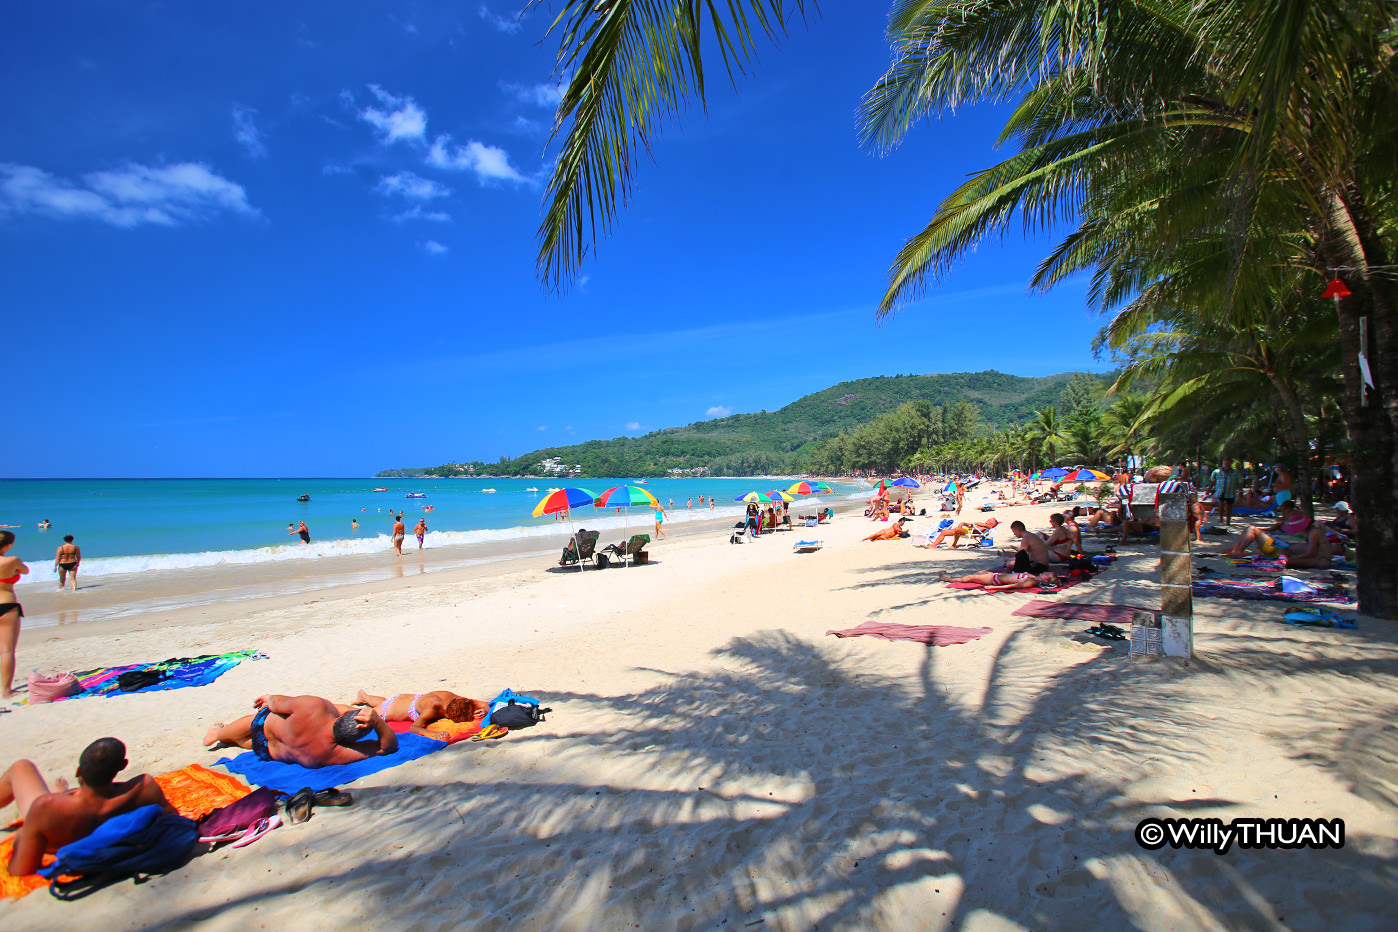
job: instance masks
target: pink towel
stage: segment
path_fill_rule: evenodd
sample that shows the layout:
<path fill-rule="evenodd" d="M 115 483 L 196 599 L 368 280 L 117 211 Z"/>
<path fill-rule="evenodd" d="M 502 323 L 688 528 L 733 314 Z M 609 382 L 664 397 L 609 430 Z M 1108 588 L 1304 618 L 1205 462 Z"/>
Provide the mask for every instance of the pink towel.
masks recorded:
<path fill-rule="evenodd" d="M 1103 623 L 1122 624 L 1129 625 L 1136 613 L 1150 610 L 1120 605 L 1100 605 L 1032 600 L 1010 613 L 1019 616 L 1057 618 Z"/>
<path fill-rule="evenodd" d="M 909 640 L 936 646 L 947 646 L 968 642 L 984 636 L 994 630 L 989 627 L 976 628 L 930 625 L 906 625 L 874 621 L 865 621 L 857 627 L 843 630 L 827 630 L 827 634 L 842 638 L 864 635 L 890 640 Z"/>

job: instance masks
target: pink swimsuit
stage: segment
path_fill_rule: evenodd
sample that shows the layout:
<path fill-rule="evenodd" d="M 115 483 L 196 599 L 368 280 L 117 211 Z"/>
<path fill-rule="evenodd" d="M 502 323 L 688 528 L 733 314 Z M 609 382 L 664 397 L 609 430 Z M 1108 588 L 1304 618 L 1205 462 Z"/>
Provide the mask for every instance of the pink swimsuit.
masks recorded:
<path fill-rule="evenodd" d="M 416 722 L 420 715 L 416 708 L 416 703 L 424 694 L 415 694 L 410 705 L 407 713 L 409 722 Z M 386 698 L 379 708 L 379 715 L 387 722 L 388 708 L 389 705 L 403 694 L 399 694 L 392 697 Z"/>

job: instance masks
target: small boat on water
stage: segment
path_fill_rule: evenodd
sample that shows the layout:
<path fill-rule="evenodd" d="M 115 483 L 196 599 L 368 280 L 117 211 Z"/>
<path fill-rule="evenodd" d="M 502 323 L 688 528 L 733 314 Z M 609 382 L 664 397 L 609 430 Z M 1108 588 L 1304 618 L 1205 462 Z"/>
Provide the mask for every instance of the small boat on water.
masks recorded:
<path fill-rule="evenodd" d="M 384 492 L 388 491 L 387 488 L 376 488 L 371 491 L 375 492 Z"/>
<path fill-rule="evenodd" d="M 429 496 L 425 493 L 412 492 L 405 495 L 405 498 L 414 499 L 426 498 Z"/>
<path fill-rule="evenodd" d="M 483 493 L 495 493 L 497 490 L 493 488 L 487 488 L 480 491 Z"/>
<path fill-rule="evenodd" d="M 297 499 L 298 502 L 307 502 L 311 501 L 310 495 L 306 494 L 301 494 Z"/>
<path fill-rule="evenodd" d="M 524 491 L 529 492 L 535 492 L 539 491 L 537 487 L 529 487 L 524 490 Z"/>

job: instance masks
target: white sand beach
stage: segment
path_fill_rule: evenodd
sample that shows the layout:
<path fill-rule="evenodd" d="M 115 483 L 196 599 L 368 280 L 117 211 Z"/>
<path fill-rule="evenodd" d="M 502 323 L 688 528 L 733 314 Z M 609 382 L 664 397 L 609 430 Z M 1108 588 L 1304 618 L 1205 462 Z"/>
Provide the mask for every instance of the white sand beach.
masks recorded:
<path fill-rule="evenodd" d="M 933 551 L 859 539 L 882 526 L 842 514 L 833 524 L 731 546 L 721 531 L 652 544 L 650 565 L 602 571 L 557 570 L 549 557 L 328 589 L 305 595 L 25 632 L 19 669 L 68 670 L 248 648 L 267 652 L 202 688 L 22 707 L 0 717 L 5 758 L 30 757 L 48 774 L 72 774 L 80 749 L 103 734 L 126 741 L 132 770 L 156 773 L 218 758 L 199 744 L 208 725 L 244 714 L 259 693 L 309 693 L 348 702 L 359 688 L 386 694 L 443 687 L 484 699 L 507 687 L 539 697 L 554 710 L 545 723 L 496 742 L 464 742 L 350 786 L 357 803 L 278 830 L 247 848 L 216 851 L 140 886 L 127 881 L 70 904 L 42 892 L 0 904 L 4 929 L 110 928 L 131 929 L 653 930 L 1372 929 L 1387 925 L 1398 888 L 1398 640 L 1390 624 L 1361 618 L 1355 631 L 1288 627 L 1278 602 L 1196 600 L 1197 657 L 1187 666 L 1129 662 L 1126 644 L 1083 635 L 1089 623 L 1011 616 L 1031 596 L 953 591 L 936 583 L 936 570 L 973 571 L 997 563 L 986 550 Z M 1342 850 L 1145 851 L 1132 830 L 1148 817 L 1343 817 Z M 1129 546 L 1101 577 L 1046 599 L 1154 607 L 1155 549 Z M 985 638 L 947 648 L 825 634 L 866 620 L 992 627 Z M 1043 527 L 1049 505 L 998 513 Z M 792 542 L 815 534 L 826 544 L 818 553 L 793 555 Z"/>

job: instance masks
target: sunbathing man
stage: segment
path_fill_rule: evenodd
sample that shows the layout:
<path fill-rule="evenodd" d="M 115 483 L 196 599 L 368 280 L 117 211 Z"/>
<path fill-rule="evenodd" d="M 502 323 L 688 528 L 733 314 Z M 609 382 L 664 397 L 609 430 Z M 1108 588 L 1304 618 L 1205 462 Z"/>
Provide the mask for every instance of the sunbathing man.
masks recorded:
<path fill-rule="evenodd" d="M 941 530 L 934 539 L 924 546 L 928 549 L 934 549 L 948 537 L 952 538 L 951 549 L 957 549 L 961 537 L 967 534 L 972 534 L 978 536 L 989 533 L 999 524 L 998 519 L 992 517 L 983 522 L 965 521 L 950 526 Z"/>
<path fill-rule="evenodd" d="M 1036 574 L 1047 572 L 1053 559 L 1045 540 L 1036 533 L 1029 532 L 1023 522 L 1017 520 L 1011 524 L 1011 530 L 1015 537 L 1020 538 L 1020 548 L 1016 551 L 1001 551 L 1001 555 L 1008 562 L 1012 553 L 1014 558 L 1013 568 L 1016 572 Z"/>
<path fill-rule="evenodd" d="M 987 571 L 974 573 L 966 576 L 953 578 L 943 571 L 938 574 L 941 581 L 949 583 L 971 583 L 980 584 L 986 591 L 1005 591 L 1037 587 L 1044 588 L 1054 588 L 1057 584 L 1056 578 L 1049 572 L 1034 573 L 1030 572 L 1019 572 L 995 573 Z"/>
<path fill-rule="evenodd" d="M 274 694 L 261 696 L 254 700 L 253 707 L 258 711 L 226 725 L 215 725 L 206 733 L 204 744 L 211 749 L 231 745 L 252 750 L 260 760 L 286 762 L 312 768 L 356 762 L 370 757 L 395 753 L 398 744 L 396 736 L 374 709 L 337 705 L 319 697 L 306 695 L 292 697 Z"/>
<path fill-rule="evenodd" d="M 153 777 L 141 774 L 120 783 L 114 782 L 116 775 L 127 766 L 125 747 L 118 739 L 107 737 L 93 742 L 81 754 L 77 771 L 79 786 L 72 790 L 62 777 L 55 781 L 56 791 L 52 793 L 36 766 L 28 760 L 17 760 L 0 778 L 0 808 L 14 801 L 24 822 L 18 833 L 8 865 L 9 874 L 16 877 L 34 873 L 41 865 L 43 855 L 89 835 L 110 818 L 147 805 L 158 805 L 172 813 L 176 812 Z"/>
<path fill-rule="evenodd" d="M 1279 521 L 1265 528 L 1249 527 L 1240 533 L 1233 546 L 1223 556 L 1240 557 L 1244 555 L 1248 547 L 1256 544 L 1259 554 L 1269 559 L 1276 559 L 1288 545 L 1284 539 L 1274 536 L 1278 533 L 1296 535 L 1304 534 L 1311 528 L 1311 522 L 1291 499 L 1280 505 L 1280 517 Z"/>
<path fill-rule="evenodd" d="M 439 690 L 416 694 L 403 693 L 390 697 L 371 695 L 361 688 L 357 695 L 355 705 L 366 705 L 376 710 L 385 722 L 412 722 L 411 732 L 428 736 L 427 726 L 437 721 L 444 719 L 459 723 L 467 723 L 481 720 L 488 710 L 489 703 L 464 697 L 446 690 Z"/>

